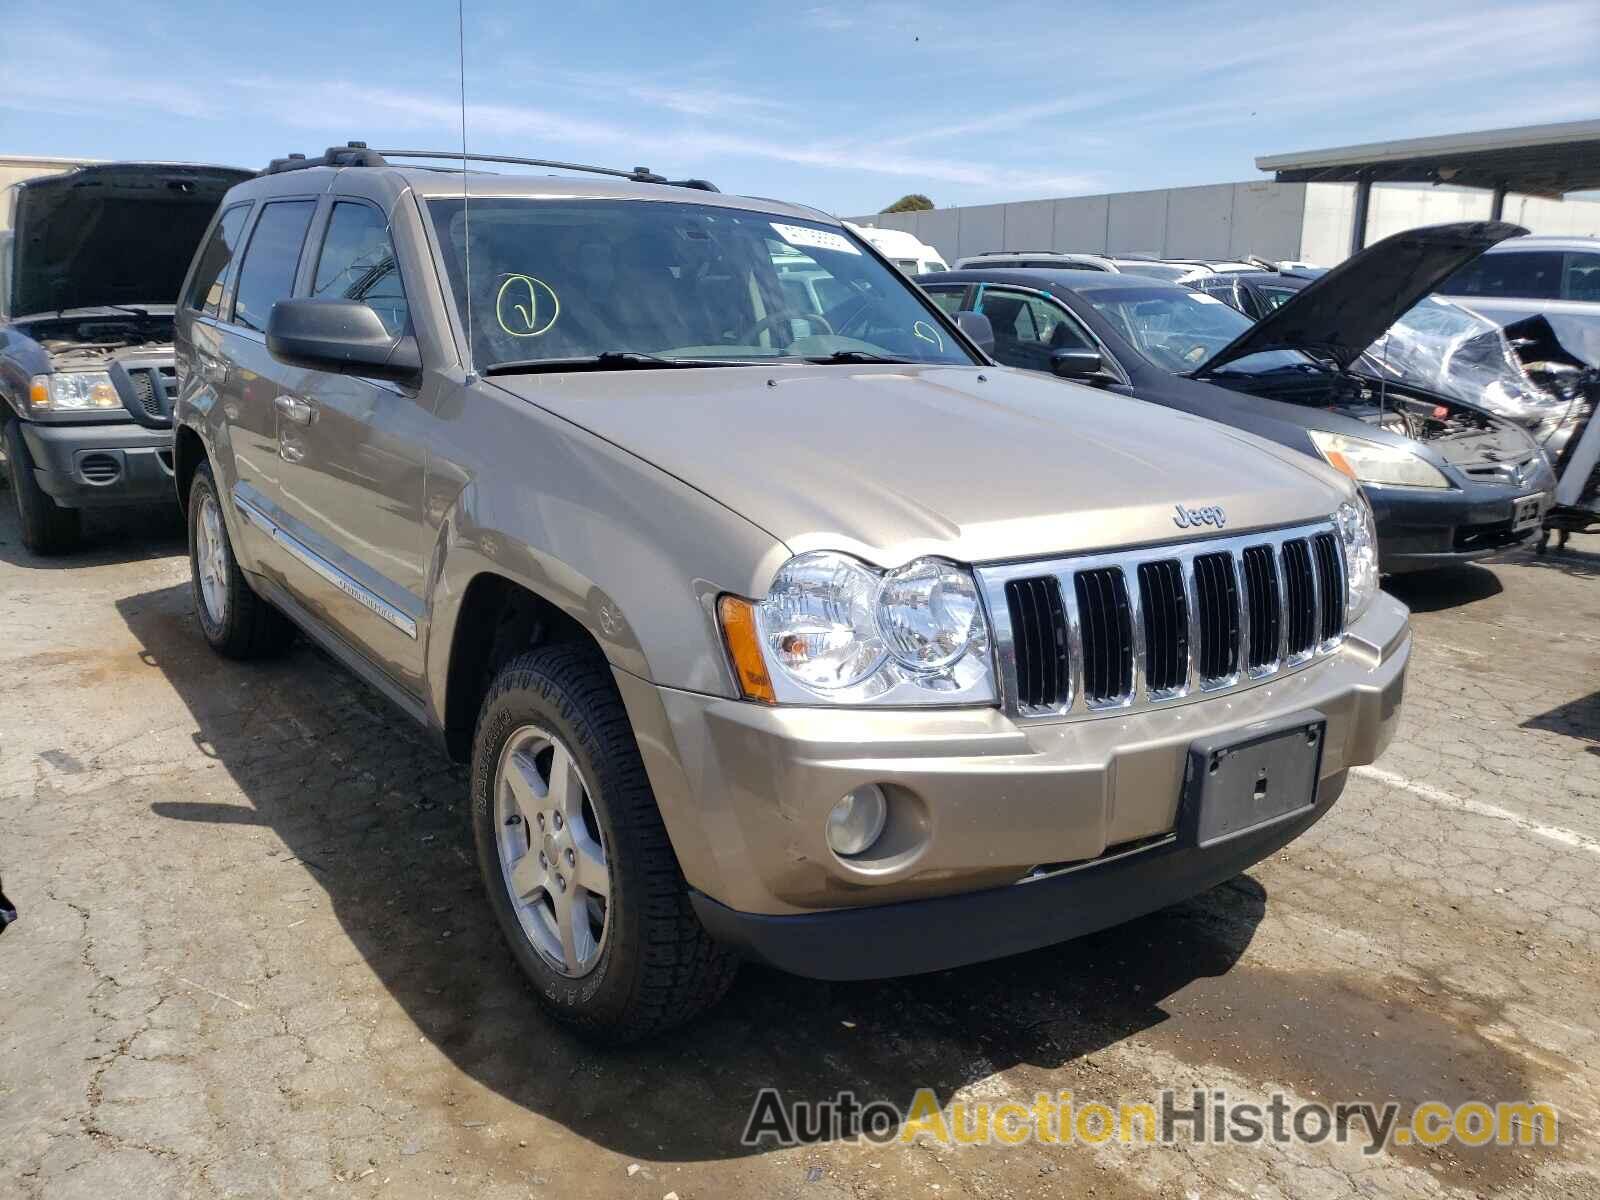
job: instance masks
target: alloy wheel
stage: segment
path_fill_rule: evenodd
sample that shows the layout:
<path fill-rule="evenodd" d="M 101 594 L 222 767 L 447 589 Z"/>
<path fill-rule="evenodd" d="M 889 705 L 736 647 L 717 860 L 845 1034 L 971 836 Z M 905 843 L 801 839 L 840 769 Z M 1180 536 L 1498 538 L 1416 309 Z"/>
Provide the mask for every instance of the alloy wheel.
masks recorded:
<path fill-rule="evenodd" d="M 226 543 L 220 508 L 214 496 L 208 493 L 202 499 L 196 523 L 196 567 L 199 577 L 201 597 L 211 621 L 218 626 L 224 625 L 227 614 L 227 584 L 229 576 Z"/>
<path fill-rule="evenodd" d="M 501 752 L 493 791 L 497 845 L 502 877 L 523 932 L 548 966 L 562 976 L 577 977 L 591 972 L 601 956 L 609 926 L 610 872 L 604 838 L 594 809 L 592 791 L 566 745 L 551 732 L 536 725 L 526 725 L 514 731 Z"/>

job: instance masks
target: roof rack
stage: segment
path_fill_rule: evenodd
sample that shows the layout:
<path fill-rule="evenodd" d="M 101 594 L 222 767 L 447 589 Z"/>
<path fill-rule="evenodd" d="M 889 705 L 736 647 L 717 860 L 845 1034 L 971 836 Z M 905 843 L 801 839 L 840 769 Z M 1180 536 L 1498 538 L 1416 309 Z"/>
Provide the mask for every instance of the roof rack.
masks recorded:
<path fill-rule="evenodd" d="M 562 161 L 450 151 L 410 150 L 370 150 L 365 142 L 351 140 L 343 147 L 331 147 L 320 157 L 311 159 L 302 154 L 290 154 L 286 158 L 274 159 L 262 173 L 269 174 L 321 166 L 348 167 L 379 167 L 389 165 L 389 158 L 415 158 L 496 163 L 543 167 L 616 177 L 636 182 L 676 186 L 711 192 L 719 192 L 715 184 L 703 179 L 672 180 L 652 172 L 647 167 L 635 167 L 631 171 Z"/>
<path fill-rule="evenodd" d="M 370 150 L 365 142 L 350 141 L 343 147 L 330 147 L 320 156 L 312 159 L 301 153 L 292 153 L 282 158 L 273 159 L 261 174 L 272 174 L 321 166 L 350 167 L 358 166 L 377 167 L 388 165 L 380 153 Z"/>

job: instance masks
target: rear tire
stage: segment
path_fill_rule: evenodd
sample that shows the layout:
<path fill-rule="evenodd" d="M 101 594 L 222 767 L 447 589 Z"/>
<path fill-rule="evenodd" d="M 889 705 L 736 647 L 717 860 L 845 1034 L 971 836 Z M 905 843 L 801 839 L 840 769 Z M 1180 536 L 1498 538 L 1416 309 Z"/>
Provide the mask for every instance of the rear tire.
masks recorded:
<path fill-rule="evenodd" d="M 191 482 L 187 516 L 192 588 L 198 621 L 210 647 L 227 658 L 244 659 L 271 657 L 285 652 L 294 641 L 295 627 L 284 615 L 256 594 L 238 566 L 233 553 L 217 487 L 208 463 L 199 464 Z"/>
<path fill-rule="evenodd" d="M 5 424 L 4 440 L 10 486 L 16 507 L 23 545 L 31 552 L 43 556 L 60 554 L 76 547 L 82 535 L 79 510 L 62 507 L 40 487 L 34 474 L 34 465 L 21 432 L 20 421 L 13 419 Z"/>
<path fill-rule="evenodd" d="M 737 971 L 737 957 L 709 937 L 693 912 L 687 886 L 659 812 L 620 696 L 605 661 L 591 646 L 571 643 L 541 647 L 513 658 L 497 673 L 482 707 L 475 734 L 471 781 L 473 835 L 488 900 L 515 959 L 552 1015 L 592 1039 L 612 1043 L 636 1041 L 689 1020 L 722 998 Z M 565 920 L 582 920 L 576 937 L 564 938 Z M 559 771 L 567 787 L 557 786 L 558 764 L 571 763 L 572 772 Z"/>

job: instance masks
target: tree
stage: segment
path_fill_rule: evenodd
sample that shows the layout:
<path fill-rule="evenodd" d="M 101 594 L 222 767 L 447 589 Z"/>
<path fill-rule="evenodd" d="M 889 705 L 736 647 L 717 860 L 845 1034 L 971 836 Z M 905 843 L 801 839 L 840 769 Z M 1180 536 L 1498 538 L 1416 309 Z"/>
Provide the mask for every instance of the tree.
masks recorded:
<path fill-rule="evenodd" d="M 881 210 L 882 213 L 893 213 L 932 210 L 935 206 L 933 201 L 924 194 L 912 193 L 902 197 L 889 206 Z"/>

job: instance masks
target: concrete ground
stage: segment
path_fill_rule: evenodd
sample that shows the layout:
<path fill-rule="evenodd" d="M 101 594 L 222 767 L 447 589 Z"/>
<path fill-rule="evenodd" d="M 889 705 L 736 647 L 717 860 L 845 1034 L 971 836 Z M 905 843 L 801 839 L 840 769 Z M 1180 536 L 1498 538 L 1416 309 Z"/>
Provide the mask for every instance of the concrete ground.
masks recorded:
<path fill-rule="evenodd" d="M 551 1024 L 529 998 L 497 936 L 466 849 L 463 777 L 365 689 L 307 646 L 280 663 L 244 666 L 213 658 L 195 629 L 180 527 L 165 514 L 95 518 L 82 554 L 43 562 L 21 550 L 8 496 L 0 497 L 0 870 L 23 919 L 0 938 L 0 1195 L 26 1197 L 418 1196 L 527 1197 L 1084 1197 L 1600 1197 L 1600 692 L 1600 539 L 1575 539 L 1570 555 L 1540 561 L 1521 551 L 1500 562 L 1394 588 L 1414 607 L 1417 641 L 1401 734 L 1378 768 L 1359 774 L 1327 820 L 1256 870 L 1196 900 L 1096 937 L 985 966 L 903 981 L 829 986 L 749 968 L 713 1015 L 647 1049 L 596 1052 Z M 969 1149 L 831 1142 L 787 1150 L 745 1150 L 738 1139 L 757 1089 L 773 1084 L 792 1100 L 828 1098 L 842 1088 L 904 1104 L 919 1085 L 949 1102 L 1071 1090 L 1081 1100 L 1149 1100 L 1163 1088 L 1225 1088 L 1237 1098 L 1545 1100 L 1562 1110 L 1562 1145 L 1553 1149 L 1404 1149 L 1369 1159 L 1352 1147 L 1050 1146 Z"/>

